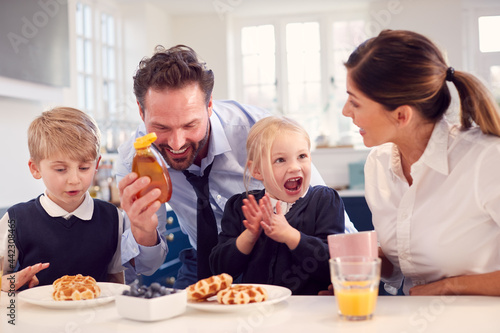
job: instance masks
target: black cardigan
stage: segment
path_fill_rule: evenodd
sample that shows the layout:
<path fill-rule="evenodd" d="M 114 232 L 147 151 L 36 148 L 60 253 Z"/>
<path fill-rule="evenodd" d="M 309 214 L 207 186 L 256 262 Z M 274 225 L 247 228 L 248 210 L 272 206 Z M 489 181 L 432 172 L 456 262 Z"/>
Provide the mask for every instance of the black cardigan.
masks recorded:
<path fill-rule="evenodd" d="M 290 225 L 300 231 L 301 238 L 297 248 L 292 251 L 283 243 L 279 243 L 271 239 L 262 232 L 251 253 L 247 255 L 240 252 L 236 246 L 236 239 L 245 229 L 242 222 L 245 218 L 242 212 L 242 200 L 247 197 L 245 193 L 235 195 L 228 200 L 221 223 L 222 229 L 218 239 L 218 245 L 213 248 L 210 258 L 211 269 L 214 274 L 226 273 L 230 274 L 241 283 L 252 283 L 277 285 L 287 287 L 296 295 L 315 295 L 321 290 L 326 290 L 330 282 L 329 266 L 328 262 L 329 256 L 327 240 L 329 234 L 344 233 L 344 206 L 342 200 L 336 191 L 326 186 L 310 187 L 306 195 L 295 202 L 285 217 Z M 265 190 L 250 192 L 258 202 L 265 195 Z"/>

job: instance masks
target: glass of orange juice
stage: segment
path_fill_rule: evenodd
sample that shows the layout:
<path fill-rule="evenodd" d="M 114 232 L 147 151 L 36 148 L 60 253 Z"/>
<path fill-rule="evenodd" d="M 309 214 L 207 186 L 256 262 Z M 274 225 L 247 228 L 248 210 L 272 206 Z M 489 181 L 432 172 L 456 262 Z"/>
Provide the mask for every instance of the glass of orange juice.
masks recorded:
<path fill-rule="evenodd" d="M 343 318 L 349 320 L 362 320 L 371 319 L 375 310 L 378 294 L 378 289 L 380 281 L 380 276 L 381 262 L 380 258 L 375 258 L 367 256 L 344 256 L 330 259 L 330 269 L 334 292 L 337 303 L 339 315 Z"/>

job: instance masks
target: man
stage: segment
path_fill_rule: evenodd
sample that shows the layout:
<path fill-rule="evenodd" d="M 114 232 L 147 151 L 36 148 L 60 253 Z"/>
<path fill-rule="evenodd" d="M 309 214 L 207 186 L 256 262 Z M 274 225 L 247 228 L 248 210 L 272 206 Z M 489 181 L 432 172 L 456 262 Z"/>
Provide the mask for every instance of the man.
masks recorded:
<path fill-rule="evenodd" d="M 169 204 L 177 216 L 183 232 L 187 234 L 193 248 L 182 251 L 179 257 L 182 263 L 174 288 L 184 288 L 206 276 L 208 272 L 200 273 L 201 265 L 207 266 L 210 249 L 197 252 L 199 242 L 205 242 L 210 236 L 204 230 L 203 237 L 198 237 L 198 217 L 212 215 L 216 220 L 215 232 L 220 231 L 220 222 L 226 201 L 233 195 L 245 191 L 243 177 L 246 160 L 246 140 L 249 129 L 258 119 L 271 115 L 265 110 L 231 101 L 212 101 L 212 92 L 214 81 L 214 73 L 198 60 L 196 53 L 190 47 L 179 45 L 166 50 L 159 46 L 151 58 L 142 59 L 134 79 L 134 90 L 143 122 L 132 137 L 119 148 L 120 161 L 117 173 L 121 198 L 121 205 L 127 214 L 131 227 L 124 232 L 122 243 L 122 262 L 128 267 L 134 266 L 136 273 L 151 274 L 163 263 L 168 249 L 162 235 L 166 227 L 166 208 L 157 201 L 159 190 L 152 191 L 140 199 L 136 195 L 150 182 L 146 176 L 138 179 L 136 173 L 130 173 L 134 153 L 133 142 L 138 137 L 154 131 L 158 137 L 154 145 L 167 164 L 172 182 L 173 192 Z M 187 171 L 195 175 L 208 175 L 208 184 L 211 212 L 197 213 L 197 192 L 188 178 Z M 310 184 L 324 184 L 319 173 L 315 170 Z M 264 187 L 253 178 L 249 190 Z M 346 213 L 346 226 L 349 231 L 355 230 Z"/>

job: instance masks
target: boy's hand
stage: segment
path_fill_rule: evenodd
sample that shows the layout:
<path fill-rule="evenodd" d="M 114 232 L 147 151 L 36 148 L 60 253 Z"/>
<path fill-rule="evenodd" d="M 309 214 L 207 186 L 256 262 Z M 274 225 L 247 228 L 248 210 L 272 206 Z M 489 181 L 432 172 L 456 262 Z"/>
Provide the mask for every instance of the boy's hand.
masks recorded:
<path fill-rule="evenodd" d="M 276 207 L 276 214 L 274 214 L 273 208 L 269 197 L 267 193 L 259 202 L 262 213 L 262 220 L 261 225 L 266 235 L 277 242 L 284 243 L 288 246 L 290 250 L 294 250 L 298 245 L 300 241 L 300 232 L 289 224 L 285 217 L 282 213 L 280 201 L 278 200 Z"/>
<path fill-rule="evenodd" d="M 130 221 L 132 233 L 137 243 L 144 246 L 153 246 L 157 244 L 157 233 L 156 229 L 158 225 L 158 216 L 155 214 L 162 204 L 157 200 L 162 192 L 158 189 L 152 190 L 142 197 L 138 198 L 138 193 L 148 185 L 151 181 L 149 177 L 141 177 L 140 179 L 136 173 L 130 173 L 119 182 L 119 186 L 121 206 L 126 213 Z"/>
<path fill-rule="evenodd" d="M 8 273 L 3 275 L 2 280 L 2 290 L 8 292 L 11 288 L 10 279 L 7 281 L 7 277 L 15 276 L 15 282 L 14 289 L 17 290 L 23 286 L 27 283 L 29 288 L 39 285 L 39 281 L 36 275 L 40 271 L 49 267 L 50 263 L 39 263 L 32 266 L 29 266 L 18 272 L 14 273 Z"/>

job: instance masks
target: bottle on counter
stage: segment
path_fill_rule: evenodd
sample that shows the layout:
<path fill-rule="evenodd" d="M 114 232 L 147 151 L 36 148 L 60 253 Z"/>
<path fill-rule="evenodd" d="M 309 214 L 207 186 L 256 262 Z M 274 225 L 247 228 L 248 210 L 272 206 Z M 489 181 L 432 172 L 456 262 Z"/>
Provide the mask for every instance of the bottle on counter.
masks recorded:
<path fill-rule="evenodd" d="M 151 145 L 157 138 L 156 133 L 152 132 L 144 136 L 137 138 L 133 145 L 136 150 L 136 153 L 133 159 L 132 167 L 132 171 L 138 174 L 140 176 L 138 177 L 147 176 L 152 180 L 149 185 L 139 193 L 139 197 L 143 196 L 152 189 L 157 188 L 161 189 L 161 194 L 158 199 L 162 204 L 170 200 L 172 192 L 172 186 L 170 177 L 167 168 L 162 166 L 153 153 L 151 149 Z"/>

